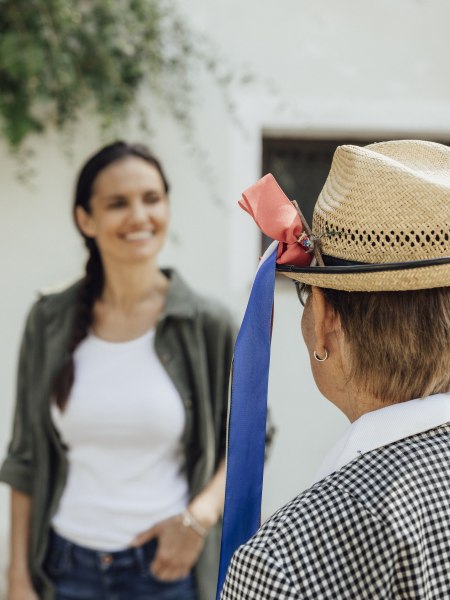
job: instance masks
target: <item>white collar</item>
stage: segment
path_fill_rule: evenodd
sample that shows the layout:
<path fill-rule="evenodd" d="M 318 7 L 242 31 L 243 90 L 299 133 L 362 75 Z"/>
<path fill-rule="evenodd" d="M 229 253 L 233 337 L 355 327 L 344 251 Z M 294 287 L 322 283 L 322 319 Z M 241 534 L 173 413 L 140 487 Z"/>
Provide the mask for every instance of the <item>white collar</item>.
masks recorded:
<path fill-rule="evenodd" d="M 428 430 L 450 421 L 450 394 L 437 394 L 424 398 L 416 399 L 401 403 L 390 405 L 374 411 L 366 413 L 350 425 L 343 435 L 327 455 L 313 480 L 313 484 L 341 468 L 358 456 L 391 443 Z"/>

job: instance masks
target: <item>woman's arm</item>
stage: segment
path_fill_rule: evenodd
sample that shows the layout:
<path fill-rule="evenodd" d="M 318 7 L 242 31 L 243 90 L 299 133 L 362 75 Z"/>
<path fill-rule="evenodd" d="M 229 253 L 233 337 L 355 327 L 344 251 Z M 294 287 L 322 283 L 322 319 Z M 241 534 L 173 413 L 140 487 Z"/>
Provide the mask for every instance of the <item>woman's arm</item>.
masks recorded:
<path fill-rule="evenodd" d="M 19 353 L 16 402 L 12 436 L 8 450 L 8 454 L 0 469 L 0 480 L 11 486 L 10 558 L 8 573 L 8 600 L 38 600 L 38 596 L 33 589 L 28 563 L 31 510 L 31 504 L 33 461 L 33 452 L 30 419 L 30 369 L 40 316 L 40 300 L 32 306 L 27 318 Z"/>
<path fill-rule="evenodd" d="M 191 502 L 188 508 L 189 511 L 202 527 L 209 529 L 216 524 L 223 513 L 225 489 L 226 470 L 225 463 L 225 459 L 222 459 L 215 474 L 205 487 Z"/>
<path fill-rule="evenodd" d="M 38 596 L 33 589 L 28 564 L 28 551 L 30 524 L 31 508 L 31 497 L 19 491 L 12 489 L 11 496 L 11 523 L 10 546 L 10 563 L 8 573 L 8 600 L 38 600 Z"/>

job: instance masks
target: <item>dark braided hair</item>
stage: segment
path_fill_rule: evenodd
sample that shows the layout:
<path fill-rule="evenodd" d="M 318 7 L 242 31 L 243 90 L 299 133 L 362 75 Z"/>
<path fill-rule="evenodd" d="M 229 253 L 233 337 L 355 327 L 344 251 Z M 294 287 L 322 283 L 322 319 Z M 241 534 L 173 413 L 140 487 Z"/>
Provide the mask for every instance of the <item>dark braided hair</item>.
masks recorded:
<path fill-rule="evenodd" d="M 90 201 L 93 191 L 93 186 L 96 178 L 101 171 L 113 163 L 129 157 L 137 157 L 144 160 L 157 169 L 163 181 L 165 192 L 169 193 L 169 185 L 161 165 L 145 146 L 138 144 L 128 144 L 122 141 L 118 141 L 104 147 L 91 157 L 82 168 L 79 175 L 76 187 L 73 209 L 73 215 L 77 229 L 83 237 L 89 254 L 85 269 L 85 275 L 82 281 L 74 312 L 74 321 L 71 336 L 68 343 L 66 356 L 60 371 L 55 379 L 53 391 L 56 404 L 62 411 L 65 407 L 74 381 L 75 373 L 73 355 L 80 342 L 87 336 L 93 320 L 93 308 L 96 301 L 102 294 L 104 282 L 104 273 L 100 255 L 95 239 L 86 236 L 80 229 L 75 216 L 77 207 L 81 207 L 87 212 L 91 211 Z"/>

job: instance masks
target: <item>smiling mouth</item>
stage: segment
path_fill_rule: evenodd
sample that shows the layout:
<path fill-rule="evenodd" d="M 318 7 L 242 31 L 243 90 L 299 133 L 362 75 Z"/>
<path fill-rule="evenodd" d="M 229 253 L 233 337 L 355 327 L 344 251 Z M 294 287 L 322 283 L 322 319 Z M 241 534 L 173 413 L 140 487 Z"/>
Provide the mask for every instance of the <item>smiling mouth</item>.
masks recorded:
<path fill-rule="evenodd" d="M 152 238 L 154 234 L 152 232 L 148 231 L 136 231 L 138 232 L 133 232 L 126 234 L 123 236 L 125 240 L 130 241 L 138 241 L 147 240 Z"/>

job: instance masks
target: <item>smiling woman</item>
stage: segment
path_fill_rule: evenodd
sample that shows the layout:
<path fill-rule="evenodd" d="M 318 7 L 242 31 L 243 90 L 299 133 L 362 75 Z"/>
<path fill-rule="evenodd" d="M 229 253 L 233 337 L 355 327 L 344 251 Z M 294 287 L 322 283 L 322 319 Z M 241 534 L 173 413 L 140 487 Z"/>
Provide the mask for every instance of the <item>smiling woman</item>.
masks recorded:
<path fill-rule="evenodd" d="M 157 259 L 165 240 L 170 216 L 169 186 L 160 163 L 145 147 L 118 142 L 104 148 L 88 160 L 80 173 L 75 193 L 74 218 L 89 251 L 85 278 L 61 293 L 41 297 L 33 307 L 26 325 L 19 366 L 19 389 L 12 443 L 0 475 L 12 488 L 12 548 L 9 583 L 9 599 L 81 598 L 100 600 L 113 596 L 119 600 L 162 599 L 204 600 L 213 596 L 216 579 L 223 499 L 226 408 L 229 368 L 233 346 L 234 328 L 226 309 L 196 294 L 173 269 L 159 270 Z"/>
<path fill-rule="evenodd" d="M 140 258 L 144 261 L 156 256 L 164 244 L 169 218 L 168 188 L 157 166 L 149 163 L 144 158 L 132 156 L 110 165 L 98 174 L 88 208 L 80 204 L 76 208 L 76 217 L 79 228 L 85 236 L 96 239 L 97 244 L 101 250 L 103 259 L 123 262 L 134 261 Z"/>

